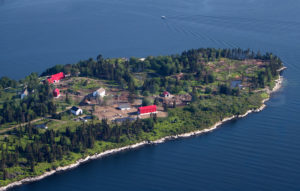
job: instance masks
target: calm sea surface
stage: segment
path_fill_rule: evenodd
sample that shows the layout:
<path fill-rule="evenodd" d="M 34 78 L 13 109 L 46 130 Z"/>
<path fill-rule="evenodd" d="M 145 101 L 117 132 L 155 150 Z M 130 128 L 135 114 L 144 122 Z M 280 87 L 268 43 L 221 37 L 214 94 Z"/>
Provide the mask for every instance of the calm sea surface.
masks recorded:
<path fill-rule="evenodd" d="M 224 125 L 212 133 L 191 138 L 172 141 L 155 146 L 147 146 L 137 150 L 120 153 L 87 163 L 73 170 L 57 174 L 42 180 L 11 189 L 17 191 L 61 191 L 128 190 L 132 191 L 151 190 L 155 191 L 166 190 L 178 190 L 230 191 L 234 190 L 295 191 L 300 190 L 300 65 L 300 1 L 296 0 L 183 0 L 70 0 L 0 0 L 0 75 L 19 79 L 32 72 L 40 72 L 53 65 L 70 63 L 96 56 L 100 53 L 106 57 L 122 57 L 156 55 L 179 53 L 186 49 L 202 47 L 231 48 L 238 47 L 273 52 L 280 56 L 288 68 L 284 73 L 284 87 L 272 97 L 264 111 Z M 161 19 L 162 14 L 166 16 L 165 20 Z"/>

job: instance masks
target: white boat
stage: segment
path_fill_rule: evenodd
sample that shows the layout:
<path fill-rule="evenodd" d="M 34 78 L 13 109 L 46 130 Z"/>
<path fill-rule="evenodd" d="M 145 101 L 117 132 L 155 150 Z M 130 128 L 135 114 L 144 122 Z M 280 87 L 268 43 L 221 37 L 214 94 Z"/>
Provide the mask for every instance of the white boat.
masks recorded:
<path fill-rule="evenodd" d="M 166 19 L 166 16 L 161 16 L 161 19 Z"/>

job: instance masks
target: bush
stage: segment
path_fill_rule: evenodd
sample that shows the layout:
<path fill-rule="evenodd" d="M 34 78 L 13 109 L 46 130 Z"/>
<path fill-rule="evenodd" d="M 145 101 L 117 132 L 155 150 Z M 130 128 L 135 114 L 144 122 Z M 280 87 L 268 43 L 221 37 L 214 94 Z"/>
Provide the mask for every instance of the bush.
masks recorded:
<path fill-rule="evenodd" d="M 142 102 L 142 106 L 146 106 L 153 105 L 153 103 L 150 99 L 146 98 L 143 98 Z"/>
<path fill-rule="evenodd" d="M 150 92 L 148 91 L 144 91 L 143 94 L 143 96 L 149 96 L 150 94 Z"/>

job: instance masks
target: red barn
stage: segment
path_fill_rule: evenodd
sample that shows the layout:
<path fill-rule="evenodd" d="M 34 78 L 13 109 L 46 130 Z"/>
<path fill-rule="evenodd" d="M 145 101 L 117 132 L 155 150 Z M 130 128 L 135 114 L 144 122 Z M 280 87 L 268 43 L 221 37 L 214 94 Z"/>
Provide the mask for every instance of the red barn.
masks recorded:
<path fill-rule="evenodd" d="M 152 113 L 156 113 L 157 111 L 157 106 L 155 105 L 151 105 L 149 106 L 139 107 L 138 110 L 139 115 L 148 114 Z"/>
<path fill-rule="evenodd" d="M 57 88 L 53 90 L 53 96 L 55 97 L 59 97 L 60 95 L 60 93 L 59 88 L 58 90 Z"/>
<path fill-rule="evenodd" d="M 50 76 L 48 79 L 47 78 L 49 84 L 55 83 L 60 81 L 61 79 L 65 78 L 65 76 L 63 72 L 61 72 Z"/>

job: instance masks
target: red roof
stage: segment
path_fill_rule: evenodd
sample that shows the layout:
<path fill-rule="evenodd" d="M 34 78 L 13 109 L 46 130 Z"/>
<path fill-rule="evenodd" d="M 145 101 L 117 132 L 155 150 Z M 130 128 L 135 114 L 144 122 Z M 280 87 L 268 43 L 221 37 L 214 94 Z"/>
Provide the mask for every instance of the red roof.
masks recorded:
<path fill-rule="evenodd" d="M 157 106 L 155 105 L 151 105 L 149 106 L 140 107 L 138 108 L 139 114 L 141 114 L 152 113 L 157 111 Z"/>
<path fill-rule="evenodd" d="M 60 94 L 60 90 L 57 88 L 53 90 L 53 95 L 54 97 L 58 97 Z"/>
<path fill-rule="evenodd" d="M 164 91 L 163 94 L 164 95 L 168 95 L 171 94 L 167 91 Z"/>
<path fill-rule="evenodd" d="M 55 83 L 53 82 L 58 81 L 64 78 L 65 78 L 65 76 L 63 72 L 58 73 L 53 75 L 50 75 L 52 76 L 47 79 L 50 84 Z"/>

